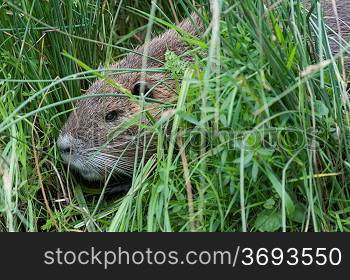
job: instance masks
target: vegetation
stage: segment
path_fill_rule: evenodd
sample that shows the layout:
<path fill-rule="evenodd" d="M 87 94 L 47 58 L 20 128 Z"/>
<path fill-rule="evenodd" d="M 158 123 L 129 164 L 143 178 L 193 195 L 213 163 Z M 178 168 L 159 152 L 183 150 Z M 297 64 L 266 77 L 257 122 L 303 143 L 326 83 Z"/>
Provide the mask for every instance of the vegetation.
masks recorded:
<path fill-rule="evenodd" d="M 212 6 L 205 0 L 113 1 L 86 0 L 14 1 L 0 3 L 0 231 L 295 231 L 350 231 L 350 201 L 349 186 L 350 174 L 349 115 L 350 105 L 346 90 L 347 78 L 344 71 L 342 55 L 332 56 L 326 34 L 326 28 L 319 10 L 314 9 L 312 15 L 306 12 L 299 1 L 281 1 L 269 8 L 256 0 L 235 1 L 231 0 L 214 1 Z M 169 137 L 164 136 L 164 121 L 153 125 L 158 137 L 158 153 L 141 167 L 133 176 L 131 190 L 122 194 L 108 194 L 108 186 L 95 183 L 86 184 L 70 174 L 60 158 L 55 142 L 60 129 L 81 93 L 96 77 L 96 69 L 103 68 L 118 60 L 150 35 L 147 23 L 153 22 L 152 33 L 157 34 L 168 28 L 163 23 L 175 23 L 195 11 L 200 12 L 208 30 L 193 46 L 195 50 L 195 63 L 185 64 L 181 59 L 168 52 L 164 71 L 170 71 L 179 82 L 178 101 L 172 105 L 171 133 Z"/>

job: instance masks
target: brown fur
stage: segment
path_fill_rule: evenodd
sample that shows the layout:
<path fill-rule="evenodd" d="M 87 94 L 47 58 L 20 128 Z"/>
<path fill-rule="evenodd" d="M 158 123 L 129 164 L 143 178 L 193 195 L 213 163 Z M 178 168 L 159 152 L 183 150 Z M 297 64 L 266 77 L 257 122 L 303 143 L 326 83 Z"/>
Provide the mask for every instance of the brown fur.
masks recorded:
<path fill-rule="evenodd" d="M 65 161 L 89 180 L 101 180 L 110 173 L 131 175 L 134 164 L 138 131 L 138 125 L 133 125 L 129 127 L 114 137 L 110 136 L 115 134 L 117 128 L 125 126 L 124 123 L 140 112 L 140 104 L 125 96 L 105 97 L 93 97 L 94 93 L 120 93 L 110 84 L 103 80 L 98 80 L 91 85 L 86 94 L 92 98 L 81 99 L 76 105 L 76 109 L 69 117 L 62 129 L 58 141 L 58 145 Z M 129 54 L 117 64 L 111 65 L 112 68 L 142 69 L 142 55 L 147 45 L 148 51 L 147 68 L 163 68 L 164 56 L 167 50 L 172 51 L 179 55 L 187 51 L 189 47 L 175 30 L 169 30 L 162 35 L 154 39 L 146 45 L 137 48 L 135 52 Z M 149 88 L 155 87 L 152 91 L 152 98 L 162 101 L 169 101 L 176 95 L 175 86 L 175 81 L 171 80 L 164 72 L 133 72 L 120 74 L 108 77 L 132 92 L 135 84 L 143 78 Z M 178 27 L 196 37 L 198 31 L 203 31 L 203 25 L 199 16 L 192 14 L 192 21 L 188 19 L 184 20 Z M 118 111 L 118 118 L 112 122 L 106 122 L 105 118 L 107 113 L 113 111 Z M 153 138 L 146 154 L 146 159 L 155 151 L 155 142 Z M 149 139 L 141 136 L 140 140 L 139 151 L 145 146 Z M 152 112 L 155 118 L 159 118 L 154 106 Z"/>

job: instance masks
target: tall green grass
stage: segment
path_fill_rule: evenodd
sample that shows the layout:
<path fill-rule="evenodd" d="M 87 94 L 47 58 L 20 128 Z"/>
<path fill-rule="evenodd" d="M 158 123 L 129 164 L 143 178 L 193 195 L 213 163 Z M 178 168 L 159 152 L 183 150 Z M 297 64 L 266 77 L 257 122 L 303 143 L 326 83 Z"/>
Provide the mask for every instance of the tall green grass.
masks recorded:
<path fill-rule="evenodd" d="M 139 1 L 5 1 L 0 8 L 0 231 L 275 231 L 350 231 L 349 156 L 349 103 L 341 60 L 332 56 L 321 12 L 316 4 L 312 14 L 306 13 L 299 1 L 283 1 L 269 9 L 257 0 L 235 1 L 212 1 L 211 10 L 209 2 L 203 0 Z M 207 29 L 196 46 L 195 62 L 183 73 L 179 81 L 178 100 L 172 107 L 171 132 L 169 137 L 164 136 L 161 123 L 156 123 L 153 128 L 158 137 L 158 152 L 133 175 L 131 188 L 127 193 L 114 195 L 108 194 L 103 184 L 84 184 L 67 171 L 67 167 L 62 163 L 55 144 L 60 128 L 74 106 L 74 102 L 95 78 L 94 71 L 86 71 L 79 60 L 93 69 L 106 67 L 120 58 L 150 35 L 147 23 L 153 21 L 153 32 L 158 33 L 167 28 L 154 18 L 145 16 L 154 10 L 156 18 L 171 23 L 181 20 L 196 10 L 203 15 Z M 175 62 L 164 66 L 171 72 L 177 66 L 175 57 Z"/>

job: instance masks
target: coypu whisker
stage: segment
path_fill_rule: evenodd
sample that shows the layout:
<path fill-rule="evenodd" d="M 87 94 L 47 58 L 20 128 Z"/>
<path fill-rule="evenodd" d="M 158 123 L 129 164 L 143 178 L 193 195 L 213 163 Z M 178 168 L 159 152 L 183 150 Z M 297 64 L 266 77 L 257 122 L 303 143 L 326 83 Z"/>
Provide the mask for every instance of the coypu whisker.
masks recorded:
<path fill-rule="evenodd" d="M 99 156 L 95 156 L 89 160 L 91 162 L 99 168 L 102 169 L 104 166 L 104 169 L 108 169 L 109 171 L 116 170 L 117 173 L 123 173 L 127 172 L 130 176 L 130 173 L 133 169 L 133 162 L 126 161 L 122 159 L 117 157 L 113 158 L 112 159 L 100 154 Z"/>

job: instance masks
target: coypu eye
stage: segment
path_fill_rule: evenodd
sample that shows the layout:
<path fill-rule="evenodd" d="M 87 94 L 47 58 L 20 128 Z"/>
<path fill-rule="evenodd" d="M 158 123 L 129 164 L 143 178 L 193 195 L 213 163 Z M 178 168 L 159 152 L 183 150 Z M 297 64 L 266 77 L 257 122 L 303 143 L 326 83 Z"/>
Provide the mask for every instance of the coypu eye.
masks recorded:
<path fill-rule="evenodd" d="M 107 122 L 111 122 L 115 121 L 118 117 L 118 111 L 112 111 L 108 113 L 107 113 L 105 117 L 105 121 Z"/>
<path fill-rule="evenodd" d="M 139 82 L 135 84 L 133 90 L 132 89 L 132 94 L 135 95 L 139 96 L 141 94 L 141 90 L 143 86 L 143 90 L 144 94 L 148 94 L 148 97 L 151 97 L 151 94 L 152 93 L 147 93 L 151 90 L 148 87 L 146 83 L 142 82 Z"/>

